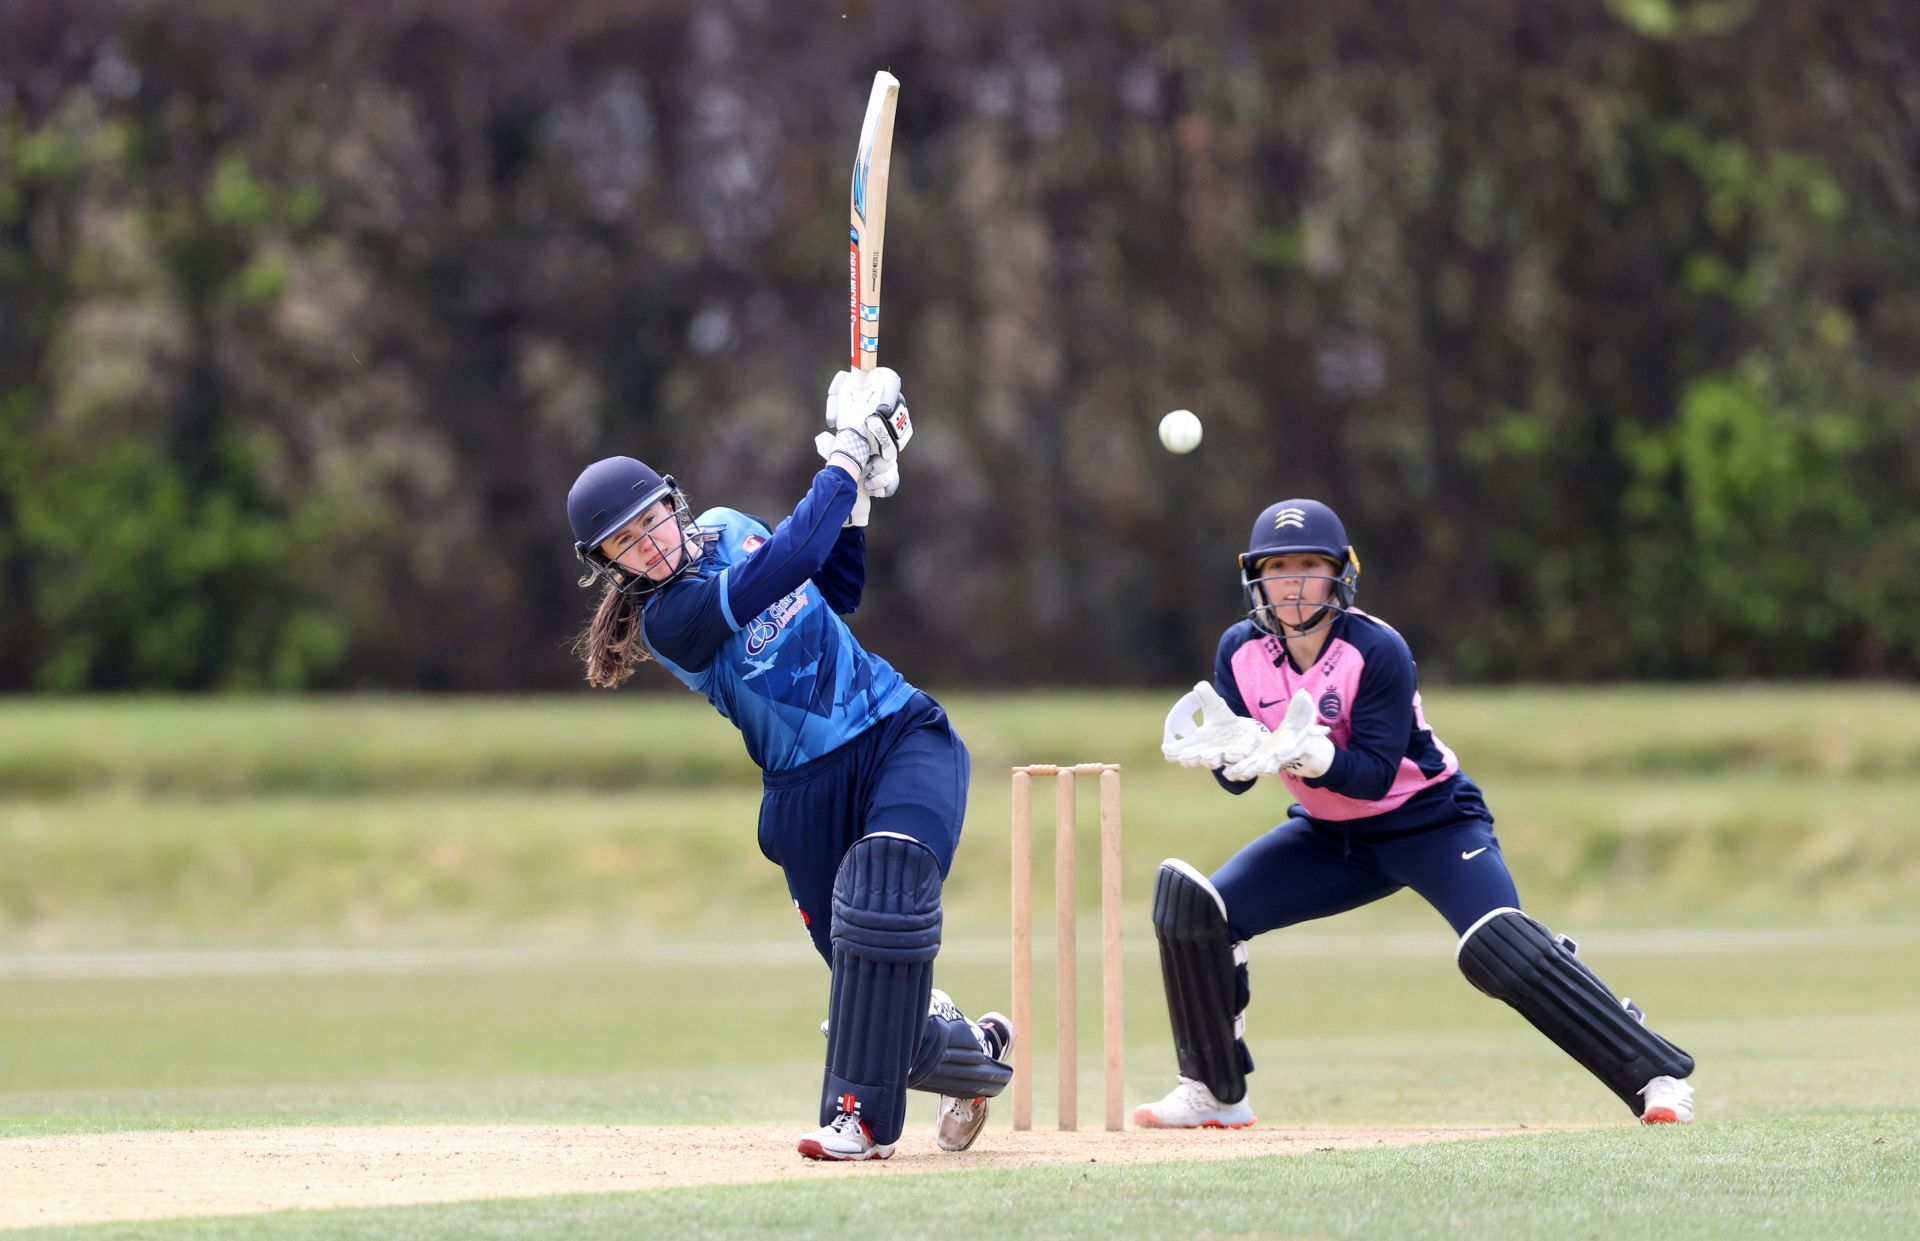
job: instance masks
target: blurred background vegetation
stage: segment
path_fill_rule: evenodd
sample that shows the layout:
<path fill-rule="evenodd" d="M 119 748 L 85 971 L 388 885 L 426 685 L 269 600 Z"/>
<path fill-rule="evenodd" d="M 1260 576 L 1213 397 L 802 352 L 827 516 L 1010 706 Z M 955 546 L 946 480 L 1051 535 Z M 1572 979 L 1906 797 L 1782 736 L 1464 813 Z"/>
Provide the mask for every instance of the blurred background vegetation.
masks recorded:
<path fill-rule="evenodd" d="M 1430 673 L 1481 680 L 1912 676 L 1920 666 L 1920 12 L 1904 0 L 1533 0 L 1529 3 L 1122 3 L 432 0 L 263 5 L 232 0 L 8 0 L 0 20 L 0 689 L 523 689 L 578 683 L 563 644 L 583 616 L 560 503 L 585 462 L 626 451 L 677 473 L 695 501 L 779 516 L 804 489 L 822 390 L 844 349 L 844 182 L 871 72 L 887 66 L 903 79 L 890 218 L 885 361 L 903 371 L 920 427 L 901 495 L 878 509 L 863 637 L 916 678 L 943 685 L 1173 684 L 1191 679 L 1238 608 L 1232 555 L 1265 502 L 1308 493 L 1341 508 L 1367 567 L 1362 602 L 1403 629 Z M 1200 413 L 1208 439 L 1190 458 L 1163 454 L 1152 426 L 1177 405 Z"/>

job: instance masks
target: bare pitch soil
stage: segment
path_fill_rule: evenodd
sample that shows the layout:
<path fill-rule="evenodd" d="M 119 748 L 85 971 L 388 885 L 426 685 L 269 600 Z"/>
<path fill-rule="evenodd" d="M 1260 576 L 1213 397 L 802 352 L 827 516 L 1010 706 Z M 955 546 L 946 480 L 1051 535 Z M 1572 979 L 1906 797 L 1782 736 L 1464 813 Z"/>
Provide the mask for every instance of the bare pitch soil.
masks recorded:
<path fill-rule="evenodd" d="M 1500 1136 L 1526 1127 L 1289 1128 L 1277 1126 L 1237 1131 L 1015 1132 L 991 1126 L 972 1151 L 953 1155 L 935 1149 L 929 1128 L 910 1125 L 893 1159 L 878 1164 L 821 1164 L 798 1158 L 796 1127 L 622 1126 L 486 1126 L 464 1125 L 125 1132 L 0 1140 L 0 1229 L 82 1223 L 606 1192 L 843 1176 L 890 1177 L 971 1169 L 1235 1158 Z"/>

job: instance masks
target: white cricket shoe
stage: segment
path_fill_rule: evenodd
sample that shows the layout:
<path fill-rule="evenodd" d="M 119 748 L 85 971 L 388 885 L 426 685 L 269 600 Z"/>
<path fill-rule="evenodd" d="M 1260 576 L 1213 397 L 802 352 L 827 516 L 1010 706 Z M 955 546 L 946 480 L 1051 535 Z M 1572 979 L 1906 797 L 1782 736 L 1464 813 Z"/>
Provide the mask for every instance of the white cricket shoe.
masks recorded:
<path fill-rule="evenodd" d="M 1255 1125 L 1256 1119 L 1247 1098 L 1229 1105 L 1217 1099 L 1206 1085 L 1181 1075 L 1178 1085 L 1161 1100 L 1136 1108 L 1132 1119 L 1137 1126 L 1153 1128 L 1241 1128 Z"/>
<path fill-rule="evenodd" d="M 895 1152 L 895 1144 L 877 1144 L 855 1108 L 841 1111 L 828 1125 L 799 1140 L 797 1148 L 799 1153 L 808 1159 L 830 1161 L 885 1160 Z"/>
<path fill-rule="evenodd" d="M 1686 1081 L 1663 1075 L 1652 1078 L 1640 1092 L 1644 1102 L 1641 1120 L 1643 1124 L 1681 1123 L 1690 1124 L 1694 1119 L 1693 1089 Z"/>
<path fill-rule="evenodd" d="M 987 1119 L 989 1099 L 985 1097 L 970 1098 L 940 1095 L 935 1139 L 940 1149 L 952 1152 L 966 1151 L 975 1142 Z M 999 1063 L 1006 1063 L 1016 1035 L 1011 1020 L 998 1012 L 988 1012 L 976 1024 L 989 1055 Z"/>

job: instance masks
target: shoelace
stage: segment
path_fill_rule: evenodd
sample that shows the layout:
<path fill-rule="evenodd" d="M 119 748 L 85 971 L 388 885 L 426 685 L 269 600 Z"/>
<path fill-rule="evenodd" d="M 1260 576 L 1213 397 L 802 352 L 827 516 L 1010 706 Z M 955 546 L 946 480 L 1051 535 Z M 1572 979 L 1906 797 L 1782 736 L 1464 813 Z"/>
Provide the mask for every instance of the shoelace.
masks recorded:
<path fill-rule="evenodd" d="M 1656 1099 L 1666 1103 L 1677 1105 L 1688 1097 L 1687 1088 L 1677 1079 L 1663 1076 L 1651 1080 L 1641 1089 L 1641 1098 L 1650 1101 Z"/>
<path fill-rule="evenodd" d="M 1212 1110 L 1220 1106 L 1203 1083 L 1190 1079 L 1182 1078 L 1181 1083 L 1184 1094 L 1184 1100 L 1197 1111 Z"/>
<path fill-rule="evenodd" d="M 830 1122 L 828 1127 L 842 1136 L 861 1137 L 860 1122 L 857 1114 L 850 1111 L 843 1111 Z"/>

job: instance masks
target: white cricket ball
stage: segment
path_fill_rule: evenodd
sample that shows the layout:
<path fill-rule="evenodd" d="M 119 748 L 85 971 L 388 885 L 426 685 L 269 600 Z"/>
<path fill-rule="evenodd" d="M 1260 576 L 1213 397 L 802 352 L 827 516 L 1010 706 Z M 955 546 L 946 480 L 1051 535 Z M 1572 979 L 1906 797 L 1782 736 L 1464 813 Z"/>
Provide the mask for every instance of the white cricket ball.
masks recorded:
<path fill-rule="evenodd" d="M 1196 415 L 1189 410 L 1177 409 L 1166 414 L 1159 423 L 1159 437 L 1165 448 L 1174 454 L 1185 454 L 1197 447 L 1202 438 L 1202 425 Z"/>

